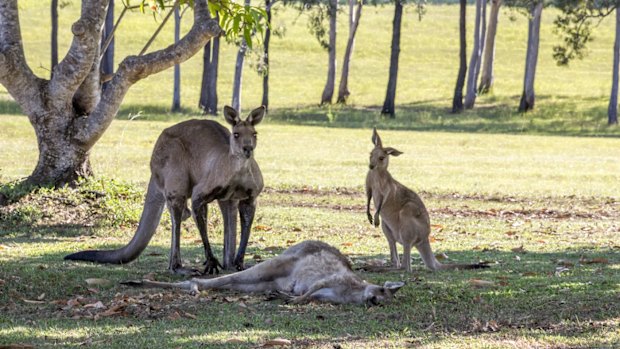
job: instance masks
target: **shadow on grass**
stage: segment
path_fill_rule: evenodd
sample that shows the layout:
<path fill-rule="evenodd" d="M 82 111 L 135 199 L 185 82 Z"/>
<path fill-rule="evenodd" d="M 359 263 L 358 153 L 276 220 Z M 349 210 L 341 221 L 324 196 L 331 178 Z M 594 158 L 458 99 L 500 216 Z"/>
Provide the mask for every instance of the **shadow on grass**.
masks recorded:
<path fill-rule="evenodd" d="M 607 126 L 607 100 L 603 98 L 541 95 L 537 96 L 536 110 L 526 113 L 517 112 L 519 95 L 498 97 L 489 95 L 479 98 L 476 107 L 454 115 L 444 99 L 430 99 L 397 106 L 395 119 L 380 115 L 381 106 L 369 106 L 369 107 L 337 105 L 271 109 L 267 121 L 287 124 L 341 128 L 371 128 L 375 126 L 384 129 L 505 134 L 532 134 L 574 136 L 620 137 L 620 126 Z M 184 108 L 178 113 L 173 113 L 159 106 L 145 105 L 123 105 L 116 116 L 118 120 L 178 121 L 190 118 L 201 118 L 206 117 L 196 108 Z M 21 109 L 12 101 L 0 101 L 0 113 L 22 115 Z"/>
<path fill-rule="evenodd" d="M 474 108 L 457 114 L 451 113 L 450 109 L 436 100 L 429 100 L 398 106 L 395 119 L 380 115 L 381 107 L 351 107 L 339 105 L 324 107 L 289 109 L 278 109 L 271 112 L 269 118 L 274 121 L 290 124 L 343 128 L 371 128 L 375 126 L 384 129 L 427 131 L 526 134 L 620 137 L 620 127 L 607 125 L 607 106 L 601 99 L 589 98 L 576 100 L 569 97 L 539 96 L 537 109 L 526 114 L 518 112 L 511 98 L 498 98 L 488 97 Z M 589 103 L 585 109 L 579 105 L 585 101 Z M 516 95 L 513 99 L 519 100 Z"/>
<path fill-rule="evenodd" d="M 166 273 L 168 248 L 150 246 L 136 262 L 121 266 L 62 261 L 64 255 L 73 251 L 55 251 L 17 258 L 5 258 L 0 267 L 0 279 L 6 280 L 0 295 L 0 304 L 14 304 L 14 308 L 6 306 L 3 313 L 13 319 L 10 325 L 0 323 L 5 335 L 20 324 L 33 323 L 40 329 L 9 333 L 10 340 L 41 345 L 48 340 L 41 333 L 52 329 L 69 331 L 78 328 L 104 347 L 126 345 L 148 347 L 154 338 L 160 346 L 197 345 L 224 345 L 231 336 L 247 338 L 248 344 L 274 337 L 293 339 L 297 344 L 311 346 L 317 343 L 371 343 L 378 340 L 409 340 L 422 337 L 431 342 L 454 335 L 475 336 L 480 333 L 500 331 L 505 335 L 518 337 L 527 331 L 527 338 L 554 335 L 578 338 L 593 346 L 607 343 L 601 338 L 589 339 L 600 331 L 605 331 L 604 321 L 617 319 L 620 315 L 620 305 L 616 292 L 620 276 L 614 266 L 617 255 L 606 251 L 569 250 L 550 253 L 527 252 L 516 259 L 514 252 L 498 251 L 477 252 L 469 251 L 445 251 L 451 263 L 484 260 L 493 261 L 492 268 L 483 270 L 431 272 L 423 268 L 417 257 L 412 275 L 397 269 L 380 273 L 358 272 L 365 279 L 380 284 L 388 280 L 403 280 L 409 284 L 399 292 L 395 303 L 368 309 L 362 306 L 288 305 L 279 300 L 267 301 L 265 295 L 256 295 L 240 300 L 235 292 L 211 291 L 199 298 L 194 298 L 181 291 L 134 289 L 118 285 L 121 280 L 142 278 L 145 274 L 154 272 L 157 280 L 180 280 Z M 118 294 L 131 296 L 137 293 L 177 295 L 166 301 L 152 304 L 153 308 L 172 307 L 172 311 L 192 313 L 196 318 L 155 318 L 148 322 L 136 322 L 136 318 L 120 316 L 93 320 L 72 320 L 69 312 L 59 312 L 56 305 L 17 303 L 10 296 L 17 294 L 28 299 L 34 299 L 43 292 L 49 300 L 67 299 L 81 295 L 108 303 Z M 100 278 L 109 280 L 113 283 L 92 294 L 85 282 L 85 278 Z M 191 261 L 203 259 L 202 249 L 197 246 L 183 249 L 183 256 Z M 353 258 L 356 266 L 372 260 L 389 258 L 386 254 L 376 255 L 357 255 Z M 250 246 L 247 256 L 260 255 L 266 257 L 281 251 Z M 583 258 L 609 257 L 609 264 L 587 264 L 578 262 Z M 76 344 L 89 339 L 80 335 L 69 339 L 67 344 Z M 489 282 L 482 288 L 471 280 L 483 280 Z M 122 329 L 130 325 L 137 326 L 124 335 Z M 213 250 L 219 255 L 222 247 L 216 243 Z M 52 240 L 36 244 L 56 243 Z"/>

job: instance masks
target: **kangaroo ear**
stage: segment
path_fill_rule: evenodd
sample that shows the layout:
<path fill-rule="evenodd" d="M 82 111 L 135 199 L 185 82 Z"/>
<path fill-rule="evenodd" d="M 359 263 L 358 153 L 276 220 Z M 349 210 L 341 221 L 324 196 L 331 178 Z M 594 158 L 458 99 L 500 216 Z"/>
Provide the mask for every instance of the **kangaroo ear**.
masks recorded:
<path fill-rule="evenodd" d="M 376 127 L 373 127 L 372 143 L 376 146 L 378 147 L 382 147 L 382 142 L 380 137 L 378 133 L 377 132 Z"/>
<path fill-rule="evenodd" d="M 266 111 L 266 107 L 264 105 L 253 110 L 249 115 L 246 120 L 246 121 L 250 122 L 252 126 L 254 126 L 261 122 L 264 116 Z"/>
<path fill-rule="evenodd" d="M 388 155 L 397 156 L 398 156 L 404 153 L 402 152 L 401 152 L 396 149 L 391 147 L 388 147 L 384 149 Z"/>
<path fill-rule="evenodd" d="M 394 294 L 401 288 L 405 285 L 405 282 L 396 282 L 386 281 L 383 287 L 387 290 L 393 295 Z"/>
<path fill-rule="evenodd" d="M 240 121 L 239 115 L 237 111 L 233 108 L 229 106 L 225 106 L 224 109 L 224 117 L 227 122 L 233 126 L 237 125 Z"/>

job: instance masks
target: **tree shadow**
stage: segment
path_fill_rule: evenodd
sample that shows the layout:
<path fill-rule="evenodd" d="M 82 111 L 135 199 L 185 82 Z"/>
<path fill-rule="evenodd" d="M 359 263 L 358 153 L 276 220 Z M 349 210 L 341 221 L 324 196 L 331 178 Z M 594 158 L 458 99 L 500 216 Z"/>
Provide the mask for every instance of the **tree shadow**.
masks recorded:
<path fill-rule="evenodd" d="M 277 109 L 270 112 L 269 119 L 279 123 L 340 128 L 371 128 L 375 126 L 385 129 L 442 132 L 458 132 L 504 134 L 530 134 L 575 136 L 620 137 L 620 128 L 607 125 L 607 106 L 602 104 L 586 108 L 580 107 L 584 100 L 591 106 L 602 99 L 596 98 L 585 98 L 575 99 L 570 97 L 543 95 L 537 97 L 538 105 L 535 110 L 527 113 L 517 112 L 515 99 L 518 103 L 518 96 L 498 98 L 491 96 L 481 99 L 475 108 L 455 114 L 439 100 L 433 99 L 400 105 L 395 118 L 384 117 L 380 114 L 381 106 L 355 107 L 339 105 L 324 107 Z"/>

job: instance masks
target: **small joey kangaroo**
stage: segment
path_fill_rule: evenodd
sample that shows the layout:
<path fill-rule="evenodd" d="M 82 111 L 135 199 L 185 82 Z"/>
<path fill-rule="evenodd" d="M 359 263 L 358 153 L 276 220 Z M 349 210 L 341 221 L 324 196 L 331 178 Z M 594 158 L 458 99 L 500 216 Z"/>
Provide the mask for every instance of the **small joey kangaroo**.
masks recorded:
<path fill-rule="evenodd" d="M 208 289 L 224 289 L 250 293 L 259 292 L 275 292 L 289 297 L 292 303 L 303 303 L 309 301 L 315 301 L 339 304 L 356 304 L 377 305 L 391 301 L 398 290 L 403 286 L 405 282 L 385 282 L 383 286 L 376 285 L 366 282 L 353 272 L 350 262 L 339 250 L 323 242 L 308 240 L 292 246 L 276 257 L 258 264 L 248 269 L 235 273 L 210 279 L 194 278 L 190 280 L 174 283 L 151 281 L 147 280 L 121 282 L 125 285 L 134 286 L 181 289 L 187 290 L 193 293 Z"/>
<path fill-rule="evenodd" d="M 381 224 L 382 230 L 388 241 L 392 265 L 396 268 L 401 268 L 401 263 L 398 254 L 396 242 L 400 243 L 403 247 L 403 263 L 406 270 L 411 272 L 411 249 L 415 246 L 419 252 L 425 265 L 431 270 L 452 269 L 468 269 L 485 268 L 489 266 L 483 263 L 473 264 L 443 264 L 438 261 L 431 250 L 429 236 L 431 231 L 429 214 L 422 200 L 416 193 L 394 179 L 388 171 L 389 156 L 398 156 L 403 153 L 391 147 L 383 147 L 381 139 L 375 128 L 373 131 L 372 140 L 374 147 L 370 154 L 369 170 L 366 179 L 367 208 L 366 212 L 369 222 L 377 227 Z M 370 211 L 371 200 L 374 201 L 375 211 L 374 218 Z"/>
<path fill-rule="evenodd" d="M 231 131 L 213 120 L 190 120 L 182 122 L 164 130 L 156 142 L 151 159 L 151 174 L 142 215 L 135 235 L 127 245 L 115 250 L 97 250 L 83 251 L 68 255 L 64 259 L 120 264 L 127 263 L 137 258 L 147 246 L 159 224 L 164 206 L 168 207 L 172 223 L 172 238 L 169 262 L 169 271 L 179 274 L 195 274 L 195 270 L 183 268 L 180 253 L 181 222 L 188 215 L 187 200 L 191 199 L 193 216 L 201 236 L 206 258 L 205 273 L 216 273 L 221 265 L 212 252 L 207 234 L 207 204 L 217 199 L 223 217 L 224 229 L 224 269 L 243 269 L 243 261 L 256 208 L 256 199 L 263 189 L 263 178 L 253 155 L 257 142 L 256 125 L 261 122 L 265 114 L 264 105 L 251 111 L 246 119 L 242 120 L 235 109 L 225 106 L 224 118 L 232 126 Z M 235 257 L 237 212 L 240 218 L 241 226 L 239 249 Z"/>

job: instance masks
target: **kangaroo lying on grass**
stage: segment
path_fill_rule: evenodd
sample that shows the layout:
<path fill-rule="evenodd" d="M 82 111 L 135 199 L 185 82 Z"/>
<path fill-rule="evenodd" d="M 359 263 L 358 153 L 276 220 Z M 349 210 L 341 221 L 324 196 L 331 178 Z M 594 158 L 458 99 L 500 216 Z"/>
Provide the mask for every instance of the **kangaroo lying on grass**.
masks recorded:
<path fill-rule="evenodd" d="M 394 295 L 404 284 L 403 282 L 387 282 L 382 286 L 371 284 L 363 280 L 353 272 L 349 261 L 339 250 L 325 243 L 318 241 L 304 241 L 289 248 L 280 255 L 274 258 L 263 262 L 243 271 L 211 279 L 204 279 L 194 278 L 188 281 L 173 283 L 151 281 L 147 280 L 121 282 L 126 285 L 164 288 L 183 289 L 196 293 L 200 290 L 213 289 L 225 289 L 243 292 L 278 292 L 291 297 L 291 303 L 302 303 L 313 300 L 338 304 L 359 304 L 376 305 L 390 301 Z"/>
<path fill-rule="evenodd" d="M 403 247 L 403 263 L 406 270 L 411 272 L 411 249 L 414 245 L 418 250 L 426 266 L 431 270 L 448 269 L 468 269 L 485 268 L 489 266 L 483 263 L 473 264 L 441 264 L 434 255 L 431 249 L 429 238 L 431 229 L 429 215 L 420 197 L 414 192 L 395 180 L 387 170 L 389 160 L 389 156 L 398 156 L 403 153 L 391 147 L 383 147 L 377 131 L 373 129 L 372 141 L 375 146 L 370 155 L 369 171 L 366 178 L 367 212 L 368 221 L 376 227 L 380 224 L 389 244 L 392 265 L 396 268 L 401 268 L 396 242 L 400 243 Z M 374 219 L 370 212 L 370 204 L 372 199 L 374 201 L 375 209 Z M 380 218 L 384 219 L 381 223 Z"/>
<path fill-rule="evenodd" d="M 155 232 L 165 205 L 169 208 L 172 224 L 172 239 L 168 270 L 181 274 L 192 274 L 196 271 L 183 268 L 180 253 L 180 243 L 181 221 L 188 215 L 187 200 L 191 198 L 193 215 L 203 243 L 206 259 L 205 273 L 217 273 L 220 263 L 212 253 L 207 234 L 207 204 L 217 199 L 223 216 L 224 226 L 224 269 L 234 267 L 241 270 L 255 212 L 256 198 L 263 189 L 262 173 L 252 155 L 257 143 L 255 127 L 264 117 L 265 107 L 260 107 L 252 111 L 245 120 L 241 120 L 236 110 L 228 106 L 224 108 L 224 118 L 232 127 L 232 132 L 213 120 L 191 120 L 182 122 L 163 131 L 156 142 L 151 160 L 151 174 L 142 215 L 136 233 L 128 245 L 116 250 L 83 251 L 66 256 L 65 259 L 122 264 L 136 259 L 146 247 Z M 238 209 L 241 223 L 241 235 L 239 249 L 235 258 L 236 238 L 236 213 Z"/>

